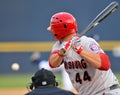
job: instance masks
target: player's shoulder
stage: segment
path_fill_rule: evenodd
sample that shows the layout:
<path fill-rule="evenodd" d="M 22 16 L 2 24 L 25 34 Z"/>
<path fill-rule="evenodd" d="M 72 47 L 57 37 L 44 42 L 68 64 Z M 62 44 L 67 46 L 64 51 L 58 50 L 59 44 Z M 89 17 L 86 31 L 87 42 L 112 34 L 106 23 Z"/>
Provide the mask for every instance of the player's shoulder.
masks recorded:
<path fill-rule="evenodd" d="M 58 50 L 60 46 L 60 42 L 58 41 L 56 41 L 53 46 L 52 49 L 52 51 L 57 50 Z"/>
<path fill-rule="evenodd" d="M 92 39 L 94 38 L 90 37 L 83 35 L 85 36 L 81 36 L 81 39 Z"/>
<path fill-rule="evenodd" d="M 56 41 L 53 46 L 54 47 L 59 47 L 60 46 L 60 42 L 58 41 Z"/>
<path fill-rule="evenodd" d="M 80 40 L 81 38 L 81 41 L 94 41 L 96 40 L 91 37 L 85 36 L 81 36 Z"/>

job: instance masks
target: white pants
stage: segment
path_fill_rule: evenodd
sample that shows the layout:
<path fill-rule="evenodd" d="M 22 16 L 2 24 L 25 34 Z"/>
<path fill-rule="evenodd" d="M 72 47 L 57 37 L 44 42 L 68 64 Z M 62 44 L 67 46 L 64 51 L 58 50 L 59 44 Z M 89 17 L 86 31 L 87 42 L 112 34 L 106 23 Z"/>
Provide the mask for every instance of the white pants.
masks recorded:
<path fill-rule="evenodd" d="M 120 95 L 120 88 L 112 89 L 111 91 L 109 88 L 97 94 L 94 95 Z"/>

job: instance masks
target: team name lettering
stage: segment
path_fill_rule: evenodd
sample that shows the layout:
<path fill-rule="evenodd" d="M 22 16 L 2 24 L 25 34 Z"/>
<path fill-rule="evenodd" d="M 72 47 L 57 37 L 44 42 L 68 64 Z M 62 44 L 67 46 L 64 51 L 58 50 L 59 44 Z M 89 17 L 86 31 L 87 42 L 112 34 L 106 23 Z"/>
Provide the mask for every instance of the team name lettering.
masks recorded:
<path fill-rule="evenodd" d="M 86 69 L 87 67 L 87 65 L 84 59 L 80 60 L 82 61 L 72 61 L 66 62 L 65 60 L 64 65 L 66 70 L 69 69 Z"/>

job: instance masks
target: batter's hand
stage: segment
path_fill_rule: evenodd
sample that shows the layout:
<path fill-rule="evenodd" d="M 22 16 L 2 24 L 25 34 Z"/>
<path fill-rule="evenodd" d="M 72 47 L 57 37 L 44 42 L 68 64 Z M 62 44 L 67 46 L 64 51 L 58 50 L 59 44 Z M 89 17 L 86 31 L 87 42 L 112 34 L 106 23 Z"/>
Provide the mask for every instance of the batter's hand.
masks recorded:
<path fill-rule="evenodd" d="M 70 49 L 72 45 L 72 40 L 71 39 L 67 42 L 63 42 L 60 49 L 61 55 L 66 56 L 64 55 L 68 55 L 67 54 Z"/>
<path fill-rule="evenodd" d="M 79 46 L 75 46 L 74 49 L 79 55 L 82 51 L 83 49 L 83 46 L 81 45 L 77 45 Z"/>
<path fill-rule="evenodd" d="M 80 54 L 83 49 L 83 47 L 80 42 L 80 38 L 78 37 L 74 37 L 72 43 L 73 41 L 73 45 L 72 46 L 75 51 L 79 54 Z"/>

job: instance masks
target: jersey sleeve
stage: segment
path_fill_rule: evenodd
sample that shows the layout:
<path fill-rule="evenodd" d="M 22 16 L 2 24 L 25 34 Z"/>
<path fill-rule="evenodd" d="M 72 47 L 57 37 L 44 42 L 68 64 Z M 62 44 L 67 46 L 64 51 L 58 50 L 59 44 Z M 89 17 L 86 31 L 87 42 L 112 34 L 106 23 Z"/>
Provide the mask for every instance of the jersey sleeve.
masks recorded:
<path fill-rule="evenodd" d="M 53 46 L 51 52 L 57 51 L 58 50 L 60 46 L 59 41 L 57 41 Z"/>
<path fill-rule="evenodd" d="M 104 52 L 101 48 L 100 46 L 94 39 L 89 37 L 87 37 L 83 38 L 87 40 L 83 40 L 86 41 L 84 43 L 84 47 L 85 49 L 95 53 L 99 53 L 101 61 L 101 67 L 97 69 L 102 70 L 108 70 L 110 67 L 110 62 L 109 58 Z"/>
<path fill-rule="evenodd" d="M 92 52 L 97 53 L 104 53 L 104 52 L 101 48 L 97 41 L 96 42 L 93 38 L 84 36 L 82 39 L 83 39 L 83 40 L 82 44 L 85 49 Z"/>

